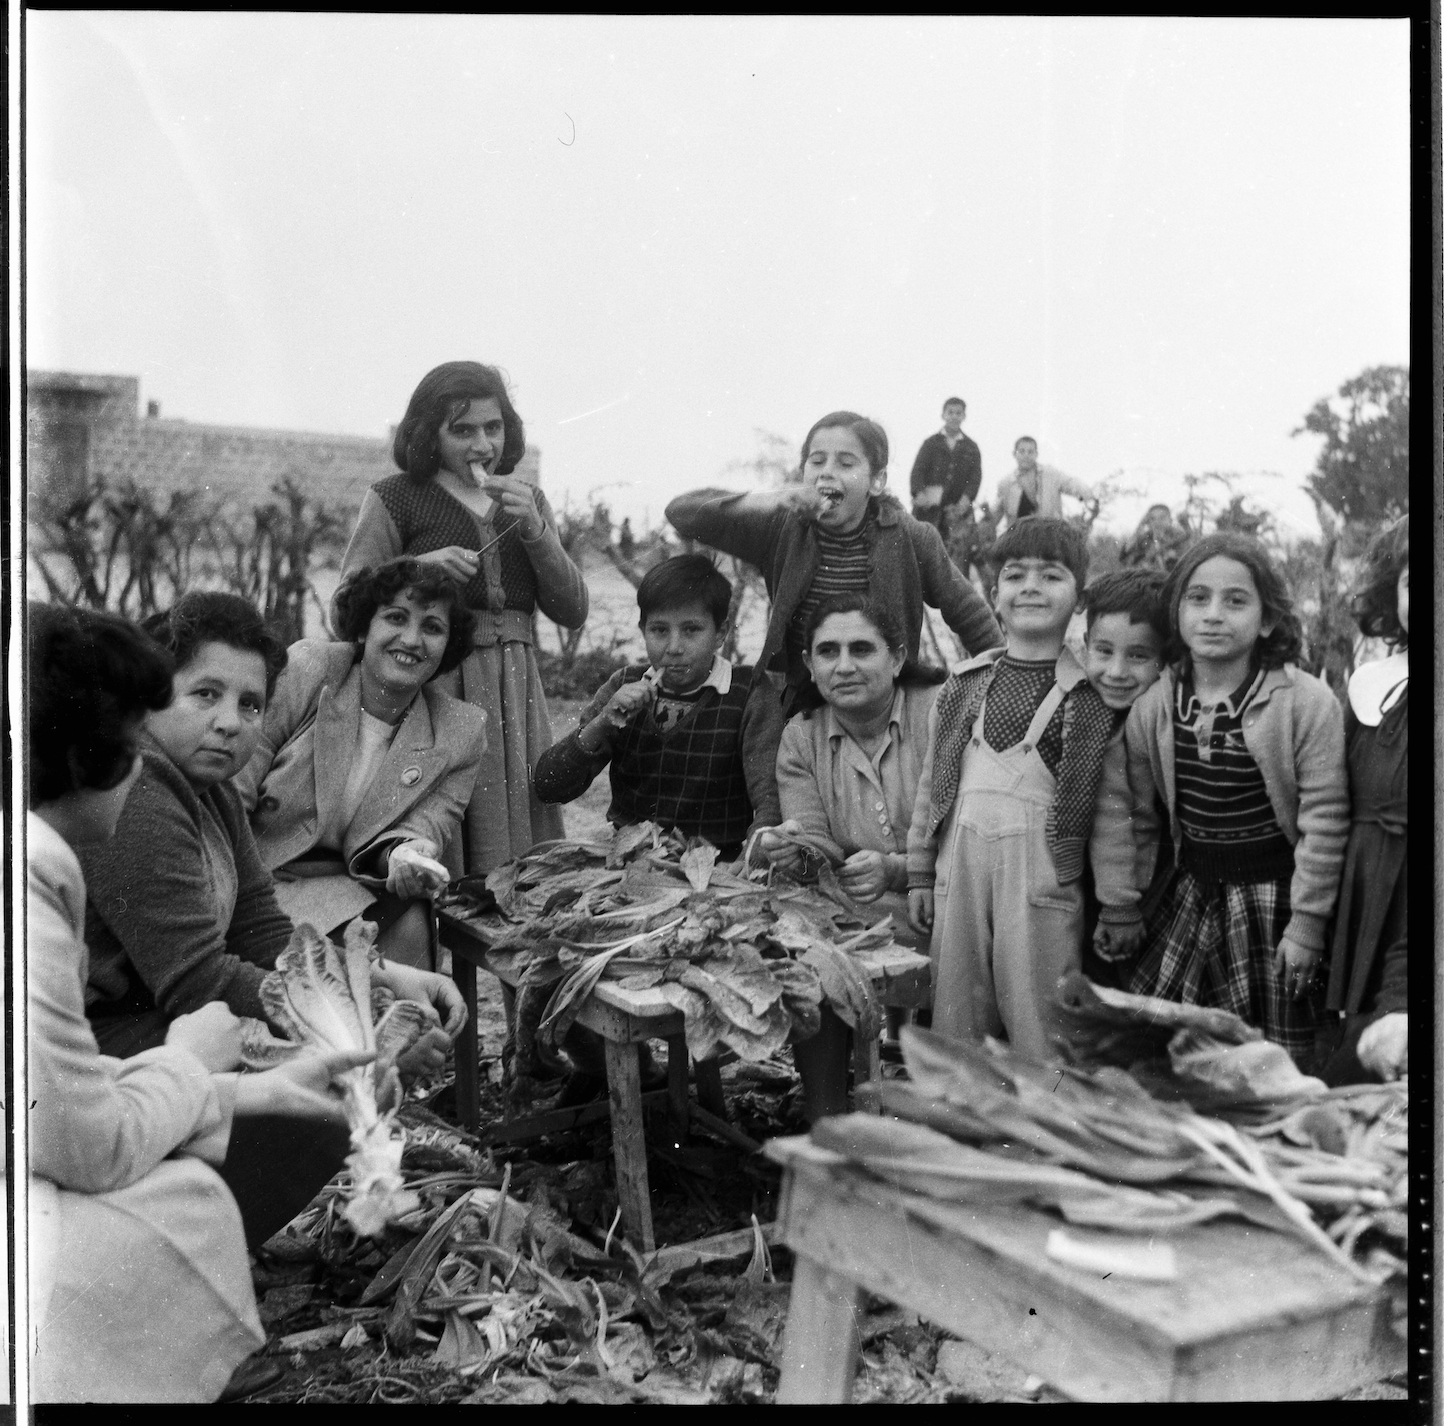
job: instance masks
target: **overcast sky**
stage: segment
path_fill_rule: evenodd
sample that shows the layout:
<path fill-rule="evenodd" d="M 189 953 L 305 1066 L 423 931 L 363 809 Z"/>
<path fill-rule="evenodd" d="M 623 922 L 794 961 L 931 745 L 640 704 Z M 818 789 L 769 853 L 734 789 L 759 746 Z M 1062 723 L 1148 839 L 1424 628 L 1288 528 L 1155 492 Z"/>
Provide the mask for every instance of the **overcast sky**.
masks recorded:
<path fill-rule="evenodd" d="M 1318 443 L 1289 435 L 1311 403 L 1369 364 L 1408 362 L 1408 25 L 1402 20 L 510 18 L 28 11 L 26 25 L 28 365 L 136 375 L 167 417 L 384 436 L 422 375 L 441 360 L 475 358 L 505 367 L 554 500 L 603 487 L 616 512 L 657 521 L 666 500 L 756 453 L 758 428 L 798 440 L 820 414 L 848 406 L 883 421 L 899 487 L 945 396 L 964 395 L 990 498 L 1022 432 L 1039 438 L 1042 459 L 1093 482 L 1118 471 L 1177 502 L 1183 472 L 1235 470 L 1300 533 L 1314 525 L 1298 489 Z"/>

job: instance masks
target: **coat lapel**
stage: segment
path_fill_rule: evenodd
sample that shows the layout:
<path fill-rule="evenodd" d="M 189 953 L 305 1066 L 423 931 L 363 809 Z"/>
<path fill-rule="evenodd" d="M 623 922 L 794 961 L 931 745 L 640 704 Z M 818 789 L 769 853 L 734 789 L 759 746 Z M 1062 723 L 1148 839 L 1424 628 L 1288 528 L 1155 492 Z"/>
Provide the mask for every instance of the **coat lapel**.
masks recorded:
<path fill-rule="evenodd" d="M 326 827 L 341 801 L 354 752 L 358 742 L 360 722 L 360 665 L 358 661 L 337 688 L 323 687 L 318 703 L 313 742 L 317 827 Z"/>
<path fill-rule="evenodd" d="M 438 756 L 430 707 L 424 693 L 416 697 L 396 733 L 352 820 L 346 836 L 346 854 L 350 856 L 397 822 L 403 814 L 429 793 L 445 769 L 445 759 Z"/>

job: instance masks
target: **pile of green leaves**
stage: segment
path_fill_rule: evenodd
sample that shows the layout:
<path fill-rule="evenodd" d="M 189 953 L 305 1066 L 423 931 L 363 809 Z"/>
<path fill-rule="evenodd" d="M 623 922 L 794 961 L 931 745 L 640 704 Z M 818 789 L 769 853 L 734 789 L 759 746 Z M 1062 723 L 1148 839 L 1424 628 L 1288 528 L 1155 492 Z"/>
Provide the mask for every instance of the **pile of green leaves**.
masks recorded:
<path fill-rule="evenodd" d="M 810 886 L 740 861 L 729 868 L 717 865 L 715 847 L 645 823 L 618 829 L 609 843 L 562 841 L 544 845 L 490 873 L 486 883 L 500 910 L 482 918 L 492 936 L 490 963 L 519 985 L 518 1058 L 556 1051 L 599 981 L 605 978 L 632 989 L 655 989 L 665 1001 L 684 1013 L 688 1051 L 697 1059 L 711 1058 L 727 1047 L 744 1060 L 765 1061 L 788 1042 L 817 1034 L 824 1004 L 860 1036 L 877 1036 L 880 1011 L 868 980 L 848 952 L 892 944 L 890 917 L 872 923 L 828 878 Z M 524 1042 L 534 1022 L 536 1046 Z"/>

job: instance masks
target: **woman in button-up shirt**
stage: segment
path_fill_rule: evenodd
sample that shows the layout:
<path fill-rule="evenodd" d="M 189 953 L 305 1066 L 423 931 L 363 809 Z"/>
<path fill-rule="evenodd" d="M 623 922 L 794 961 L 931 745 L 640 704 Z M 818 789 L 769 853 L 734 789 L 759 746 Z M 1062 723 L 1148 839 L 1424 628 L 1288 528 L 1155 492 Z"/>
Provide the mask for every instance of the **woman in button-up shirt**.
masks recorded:
<path fill-rule="evenodd" d="M 894 914 L 895 935 L 903 944 L 912 940 L 906 924 L 906 839 L 927 744 L 927 720 L 939 681 L 929 671 L 907 665 L 905 640 L 895 615 L 865 595 L 856 593 L 828 599 L 815 611 L 807 633 L 806 661 L 825 706 L 793 717 L 783 732 L 776 768 L 784 831 L 801 833 L 826 852 L 842 887 L 854 900 Z M 779 836 L 764 834 L 763 846 L 775 864 L 797 866 L 802 854 Z"/>

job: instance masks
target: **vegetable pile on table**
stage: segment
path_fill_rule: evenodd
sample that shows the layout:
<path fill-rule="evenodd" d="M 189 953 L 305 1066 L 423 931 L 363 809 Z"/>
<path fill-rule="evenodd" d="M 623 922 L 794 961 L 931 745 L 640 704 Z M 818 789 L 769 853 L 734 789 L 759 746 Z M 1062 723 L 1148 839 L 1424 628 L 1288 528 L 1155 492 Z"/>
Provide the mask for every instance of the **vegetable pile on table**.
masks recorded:
<path fill-rule="evenodd" d="M 892 1118 L 861 1113 L 822 1120 L 810 1140 L 886 1181 L 940 1199 L 968 1202 L 1024 1202 L 1057 1210 L 1070 1222 L 1152 1235 L 1219 1216 L 1240 1217 L 1298 1237 L 1361 1279 L 1374 1283 L 1404 1278 L 1407 1252 L 1407 1081 L 1334 1089 L 1297 1071 L 1285 1051 L 1227 1012 L 1178 1005 L 1096 987 L 1079 975 L 1060 981 L 1060 995 L 1072 1027 L 1061 1062 L 1044 1066 L 1024 1059 L 997 1041 L 969 1044 L 909 1026 L 901 1032 L 908 1079 L 863 1086 L 858 1094 Z"/>
<path fill-rule="evenodd" d="M 687 1049 L 697 1059 L 709 1059 L 726 1047 L 745 1060 L 764 1061 L 788 1042 L 817 1034 L 824 1004 L 861 1036 L 877 1036 L 880 1012 L 867 975 L 849 954 L 893 945 L 890 916 L 871 923 L 824 868 L 815 886 L 748 865 L 746 856 L 730 867 L 717 865 L 715 848 L 646 823 L 618 829 L 609 843 L 551 842 L 491 872 L 486 878 L 490 965 L 518 984 L 516 1073 L 525 1076 L 557 1062 L 563 1040 L 591 992 L 604 977 L 631 989 L 654 988 L 685 1016 Z M 452 904 L 465 913 L 470 907 L 465 893 Z"/>

